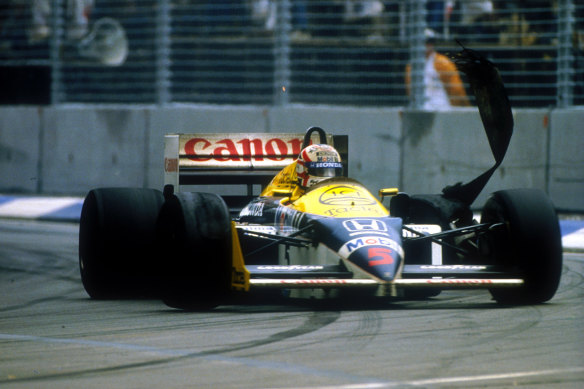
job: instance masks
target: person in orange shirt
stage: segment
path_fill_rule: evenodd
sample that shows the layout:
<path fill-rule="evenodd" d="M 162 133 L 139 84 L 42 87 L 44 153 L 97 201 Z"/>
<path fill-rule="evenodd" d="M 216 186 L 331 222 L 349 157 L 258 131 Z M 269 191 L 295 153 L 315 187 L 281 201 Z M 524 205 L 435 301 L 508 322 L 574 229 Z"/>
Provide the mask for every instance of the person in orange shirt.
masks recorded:
<path fill-rule="evenodd" d="M 423 108 L 429 110 L 444 110 L 449 109 L 454 106 L 470 106 L 468 97 L 456 66 L 449 58 L 442 54 L 436 52 L 434 46 L 434 37 L 427 34 L 425 44 L 426 48 L 424 70 L 424 99 Z M 405 81 L 407 94 L 411 97 L 411 66 L 409 63 L 406 67 Z"/>

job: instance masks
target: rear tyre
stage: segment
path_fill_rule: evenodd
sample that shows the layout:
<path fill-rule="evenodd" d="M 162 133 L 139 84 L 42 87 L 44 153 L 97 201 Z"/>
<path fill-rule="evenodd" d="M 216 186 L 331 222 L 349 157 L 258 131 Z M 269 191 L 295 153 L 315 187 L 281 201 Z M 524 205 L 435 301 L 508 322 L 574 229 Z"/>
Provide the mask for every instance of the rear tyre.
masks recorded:
<path fill-rule="evenodd" d="M 155 263 L 156 259 L 155 234 L 156 219 L 163 202 L 162 192 L 152 189 L 130 188 L 101 188 L 92 190 L 86 196 L 81 212 L 79 236 L 79 264 L 82 283 L 89 296 L 96 299 L 137 297 L 154 293 L 152 278 L 156 272 Z"/>
<path fill-rule="evenodd" d="M 530 189 L 516 189 L 496 192 L 486 203 L 482 212 L 482 222 L 503 222 L 507 224 L 506 228 L 495 229 L 487 235 L 482 247 L 495 263 L 516 269 L 518 275 L 524 278 L 525 284 L 519 288 L 506 288 L 489 290 L 497 302 L 505 304 L 536 304 L 546 302 L 553 297 L 559 285 L 562 268 L 562 251 L 561 236 L 557 215 L 553 204 L 542 191 Z"/>
<path fill-rule="evenodd" d="M 201 310 L 213 308 L 225 300 L 230 291 L 231 273 L 231 224 L 229 210 L 221 197 L 215 194 L 185 192 L 170 196 L 162 207 L 157 224 L 157 233 L 160 246 L 164 250 L 163 254 L 165 261 L 164 281 L 162 285 L 162 294 L 164 303 L 171 307 L 189 310 Z"/>

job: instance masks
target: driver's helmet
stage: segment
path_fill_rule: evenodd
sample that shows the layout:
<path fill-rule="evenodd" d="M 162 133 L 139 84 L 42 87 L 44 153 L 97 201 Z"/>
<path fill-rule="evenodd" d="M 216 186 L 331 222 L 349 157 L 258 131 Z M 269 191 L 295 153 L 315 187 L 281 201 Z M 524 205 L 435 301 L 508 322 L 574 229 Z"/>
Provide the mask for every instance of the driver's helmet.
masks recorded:
<path fill-rule="evenodd" d="M 305 148 L 301 151 L 297 160 L 296 171 L 299 185 L 304 188 L 310 187 L 326 179 L 333 177 L 342 176 L 343 170 L 340 155 L 332 146 L 324 144 L 313 144 Z"/>

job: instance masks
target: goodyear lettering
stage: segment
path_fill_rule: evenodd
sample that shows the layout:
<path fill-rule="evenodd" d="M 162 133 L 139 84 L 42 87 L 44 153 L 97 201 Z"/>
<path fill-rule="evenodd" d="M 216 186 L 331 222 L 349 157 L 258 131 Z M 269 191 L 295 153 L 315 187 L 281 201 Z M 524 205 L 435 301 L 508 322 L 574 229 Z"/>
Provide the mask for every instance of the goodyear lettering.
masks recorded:
<path fill-rule="evenodd" d="M 320 270 L 324 269 L 324 266 L 318 265 L 288 265 L 290 266 L 282 265 L 266 265 L 264 266 L 258 266 L 257 269 L 260 270 Z"/>
<path fill-rule="evenodd" d="M 184 148 L 184 153 L 189 160 L 197 162 L 204 162 L 212 160 L 220 162 L 237 161 L 262 161 L 266 158 L 273 161 L 283 161 L 288 158 L 292 158 L 301 152 L 302 139 L 291 139 L 285 140 L 278 138 L 272 138 L 264 141 L 263 139 L 243 139 L 239 140 L 227 139 L 212 140 L 201 138 L 193 138 L 186 141 Z"/>
<path fill-rule="evenodd" d="M 485 270 L 487 267 L 483 265 L 421 265 L 420 268 L 423 269 L 432 269 L 437 270 L 435 269 L 446 270 Z"/>

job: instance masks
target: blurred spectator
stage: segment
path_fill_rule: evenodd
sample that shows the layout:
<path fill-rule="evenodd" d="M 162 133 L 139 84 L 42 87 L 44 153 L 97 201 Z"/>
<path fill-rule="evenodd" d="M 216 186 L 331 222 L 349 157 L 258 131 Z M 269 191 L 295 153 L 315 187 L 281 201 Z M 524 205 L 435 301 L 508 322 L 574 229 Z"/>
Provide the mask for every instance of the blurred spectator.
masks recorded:
<path fill-rule="evenodd" d="M 49 0 L 33 0 L 31 9 L 32 17 L 32 27 L 30 31 L 30 40 L 34 42 L 43 40 L 47 38 L 50 34 L 50 26 L 51 6 Z"/>
<path fill-rule="evenodd" d="M 432 110 L 447 110 L 454 106 L 469 106 L 470 104 L 463 84 L 455 64 L 445 56 L 435 51 L 435 35 L 431 30 L 427 30 L 426 35 L 425 50 L 424 79 L 424 98 L 423 109 Z M 409 63 L 406 67 L 405 83 L 408 96 L 411 96 L 411 66 Z"/>
<path fill-rule="evenodd" d="M 310 37 L 309 32 L 309 22 L 308 15 L 307 0 L 292 0 L 292 28 L 293 30 L 292 37 L 296 39 L 304 39 Z"/>
<path fill-rule="evenodd" d="M 78 40 L 87 34 L 90 14 L 94 4 L 94 0 L 67 0 L 66 16 L 67 20 L 66 28 L 67 34 L 67 39 Z M 32 43 L 44 40 L 50 36 L 51 32 L 51 0 L 32 0 L 31 10 L 32 18 L 32 26 L 30 32 L 30 39 Z"/>
<path fill-rule="evenodd" d="M 456 2 L 453 14 L 458 16 L 457 26 L 454 30 L 461 40 L 466 42 L 481 43 L 494 43 L 498 41 L 498 32 L 494 9 L 493 1 L 487 0 L 465 0 Z"/>
<path fill-rule="evenodd" d="M 519 45 L 524 46 L 534 44 L 543 44 L 547 45 L 552 44 L 556 38 L 557 30 L 557 2 L 546 0 L 535 0 L 527 2 L 518 0 L 510 1 L 496 0 L 494 3 L 497 10 L 501 10 L 503 15 L 506 15 L 506 19 L 501 25 L 503 26 L 500 33 L 499 43 L 507 45 Z"/>
<path fill-rule="evenodd" d="M 443 33 L 444 27 L 444 19 L 445 3 L 444 1 L 428 0 L 426 6 L 427 10 L 427 14 L 426 21 L 428 27 L 437 33 Z"/>
<path fill-rule="evenodd" d="M 381 1 L 375 0 L 345 0 L 344 9 L 344 14 L 343 18 L 345 23 L 347 23 L 349 28 L 347 28 L 346 33 L 352 36 L 365 36 L 371 40 L 377 40 L 382 39 L 383 31 L 383 19 L 384 5 Z"/>
<path fill-rule="evenodd" d="M 548 0 L 531 0 L 527 2 L 521 2 L 521 5 L 524 9 L 525 19 L 529 27 L 529 30 L 536 34 L 536 44 L 550 44 L 556 36 L 556 25 L 555 21 L 557 18 L 553 11 L 553 2 Z"/>
<path fill-rule="evenodd" d="M 276 2 L 272 0 L 252 0 L 249 6 L 251 10 L 251 20 L 256 24 L 262 26 L 263 29 L 267 31 L 273 31 L 275 27 L 276 22 L 277 6 Z"/>
<path fill-rule="evenodd" d="M 94 0 L 67 0 L 67 9 L 66 13 L 67 17 L 67 39 L 78 40 L 88 33 L 88 29 L 90 17 L 94 4 Z M 34 0 L 38 2 L 43 0 Z"/>
<path fill-rule="evenodd" d="M 260 25 L 265 31 L 273 31 L 276 25 L 277 11 L 277 0 L 252 0 L 249 5 L 251 13 L 251 19 L 256 25 Z M 291 15 L 292 31 L 291 35 L 292 39 L 304 39 L 309 37 L 308 27 L 307 0 L 296 0 L 294 1 L 290 1 L 291 10 Z"/>

